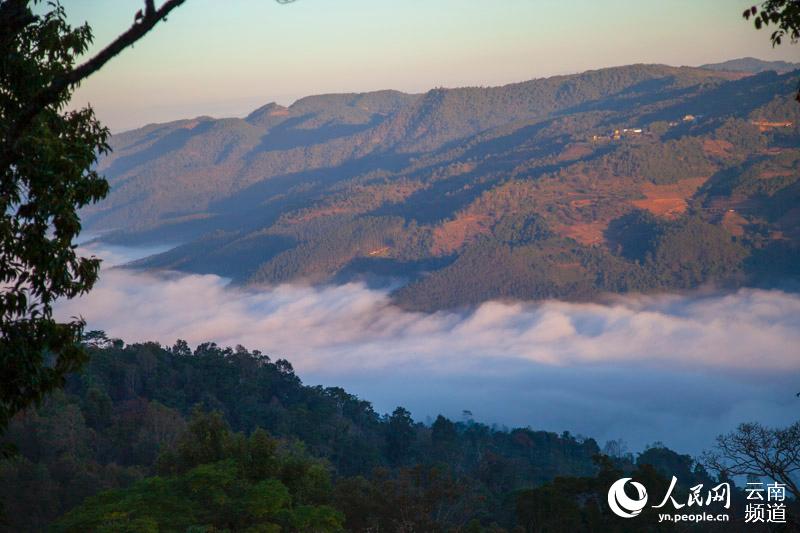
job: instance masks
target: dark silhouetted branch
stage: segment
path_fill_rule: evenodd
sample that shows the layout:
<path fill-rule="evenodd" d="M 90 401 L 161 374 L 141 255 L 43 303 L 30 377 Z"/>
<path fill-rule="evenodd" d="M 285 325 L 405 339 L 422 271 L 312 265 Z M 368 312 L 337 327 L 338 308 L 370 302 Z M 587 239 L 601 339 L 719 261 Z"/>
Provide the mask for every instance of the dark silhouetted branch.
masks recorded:
<path fill-rule="evenodd" d="M 154 0 L 145 0 L 145 9 L 143 14 L 136 16 L 133 25 L 96 55 L 84 63 L 61 76 L 56 78 L 35 97 L 31 101 L 21 113 L 18 119 L 8 133 L 3 146 L 0 168 L 5 168 L 13 163 L 13 155 L 19 139 L 23 137 L 37 115 L 46 108 L 57 103 L 64 90 L 77 84 L 101 68 L 110 60 L 126 48 L 136 42 L 152 29 L 158 22 L 165 19 L 170 12 L 187 0 L 167 0 L 159 9 L 155 8 Z M 20 4 L 19 0 L 14 0 L 9 6 Z"/>

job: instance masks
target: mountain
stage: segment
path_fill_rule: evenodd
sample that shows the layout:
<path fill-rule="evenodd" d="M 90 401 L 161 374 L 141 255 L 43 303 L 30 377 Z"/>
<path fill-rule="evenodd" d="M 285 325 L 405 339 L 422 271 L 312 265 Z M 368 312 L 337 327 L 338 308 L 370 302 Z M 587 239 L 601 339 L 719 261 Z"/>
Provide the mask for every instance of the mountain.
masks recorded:
<path fill-rule="evenodd" d="M 707 69 L 716 71 L 745 72 L 754 74 L 766 71 L 774 71 L 780 74 L 783 74 L 800 68 L 800 63 L 781 61 L 767 61 L 751 57 L 746 57 L 726 61 L 721 63 L 707 64 L 703 65 L 699 68 Z"/>
<path fill-rule="evenodd" d="M 67 379 L 65 389 L 13 418 L 2 443 L 19 451 L 14 459 L 0 462 L 0 494 L 5 512 L 0 532 L 285 531 L 289 532 L 454 531 L 514 532 L 539 521 L 534 511 L 543 507 L 556 526 L 563 523 L 561 513 L 552 518 L 551 484 L 579 484 L 581 491 L 571 490 L 558 502 L 564 516 L 581 516 L 593 531 L 619 531 L 615 515 L 594 505 L 582 511 L 587 492 L 605 499 L 610 481 L 627 473 L 665 494 L 670 476 L 679 476 L 678 493 L 687 495 L 691 486 L 717 483 L 693 458 L 655 444 L 633 459 L 616 440 L 601 448 L 593 438 L 526 428 L 504 429 L 471 420 L 453 421 L 440 415 L 428 425 L 413 420 L 408 410 L 399 407 L 390 414 L 378 414 L 371 403 L 337 387 L 305 386 L 288 361 L 242 348 L 231 349 L 204 342 L 193 351 L 179 340 L 171 350 L 154 343 L 128 345 L 93 331 L 87 366 Z M 743 515 L 745 492 L 733 486 L 733 512 Z M 656 523 L 655 511 L 645 511 L 635 524 Z M 566 531 L 581 530 L 570 522 Z"/>
<path fill-rule="evenodd" d="M 180 242 L 174 249 L 138 262 L 136 267 L 220 274 L 240 284 L 403 280 L 394 300 L 407 308 L 429 310 L 475 304 L 492 298 L 589 300 L 611 293 L 684 289 L 710 283 L 722 286 L 779 285 L 798 280 L 800 240 L 800 107 L 793 99 L 800 73 L 748 72 L 658 65 L 632 65 L 487 88 L 435 89 L 416 96 L 393 91 L 306 97 L 287 107 L 269 103 L 242 119 L 204 117 L 148 126 L 112 137 L 113 153 L 98 164 L 113 188 L 108 200 L 83 212 L 89 230 L 111 230 L 103 239 L 122 243 Z"/>

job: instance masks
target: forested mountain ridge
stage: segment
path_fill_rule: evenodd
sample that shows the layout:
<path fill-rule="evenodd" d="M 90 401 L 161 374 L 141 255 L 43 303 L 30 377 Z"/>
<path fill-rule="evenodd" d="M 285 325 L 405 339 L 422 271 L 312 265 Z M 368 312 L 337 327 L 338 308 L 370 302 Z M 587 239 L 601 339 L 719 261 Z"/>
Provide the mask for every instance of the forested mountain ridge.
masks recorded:
<path fill-rule="evenodd" d="M 20 451 L 15 460 L 0 462 L 0 495 L 5 512 L 0 531 L 248 531 L 333 532 L 348 531 L 505 532 L 532 531 L 546 523 L 552 531 L 641 531 L 642 524 L 655 522 L 655 511 L 649 509 L 633 523 L 618 520 L 603 504 L 610 481 L 627 474 L 664 492 L 672 475 L 679 476 L 681 495 L 697 482 L 710 486 L 714 478 L 691 458 L 655 444 L 633 458 L 615 440 L 602 450 L 593 439 L 526 428 L 494 428 L 471 420 L 453 421 L 441 416 L 427 425 L 417 422 L 400 406 L 390 414 L 378 414 L 370 403 L 336 387 L 304 386 L 289 362 L 239 347 L 232 349 L 205 343 L 192 350 L 181 340 L 170 349 L 153 343 L 127 345 L 91 331 L 86 340 L 91 357 L 85 368 L 69 377 L 64 390 L 14 417 L 2 441 Z M 744 495 L 735 489 L 732 512 L 742 514 Z M 558 499 L 559 512 L 553 513 L 552 498 Z"/>
<path fill-rule="evenodd" d="M 84 214 L 90 229 L 119 229 L 105 238 L 127 242 L 169 240 L 186 244 L 138 263 L 141 267 L 217 273 L 241 283 L 324 282 L 366 277 L 402 278 L 409 282 L 395 294 L 397 301 L 410 308 L 427 309 L 473 304 L 492 298 L 547 298 L 592 299 L 603 293 L 691 288 L 708 282 L 720 285 L 777 285 L 797 278 L 799 240 L 800 108 L 793 100 L 799 73 L 747 72 L 655 65 L 630 65 L 491 88 L 435 89 L 419 96 L 390 91 L 308 97 L 286 107 L 270 103 L 242 119 L 200 118 L 147 127 L 113 137 L 114 152 L 99 164 L 113 187 L 109 200 Z"/>
<path fill-rule="evenodd" d="M 701 65 L 699 68 L 722 71 L 758 73 L 771 70 L 782 74 L 796 70 L 800 67 L 800 63 L 795 62 L 777 61 L 766 61 L 751 57 L 745 57 L 722 62 L 718 63 Z"/>

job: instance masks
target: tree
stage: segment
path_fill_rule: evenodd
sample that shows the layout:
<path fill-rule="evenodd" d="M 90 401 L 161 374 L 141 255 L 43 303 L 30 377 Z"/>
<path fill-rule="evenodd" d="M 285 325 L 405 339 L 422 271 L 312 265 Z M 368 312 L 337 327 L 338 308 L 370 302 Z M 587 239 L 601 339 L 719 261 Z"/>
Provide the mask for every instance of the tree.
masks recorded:
<path fill-rule="evenodd" d="M 747 20 L 753 19 L 755 28 L 760 30 L 770 25 L 777 27 L 770 36 L 773 47 L 781 44 L 787 35 L 791 43 L 796 44 L 800 38 L 800 0 L 767 0 L 761 4 L 760 9 L 754 5 L 744 11 L 742 16 Z M 800 102 L 800 88 L 795 98 Z"/>
<path fill-rule="evenodd" d="M 800 0 L 768 0 L 763 2 L 760 8 L 753 6 L 743 12 L 743 17 L 747 20 L 753 19 L 755 29 L 761 29 L 771 25 L 778 27 L 772 33 L 770 38 L 774 46 L 780 45 L 787 34 L 792 44 L 797 43 L 800 38 Z"/>
<path fill-rule="evenodd" d="M 617 532 L 660 531 L 674 530 L 669 524 L 658 524 L 658 511 L 649 506 L 633 521 L 620 520 L 606 505 L 609 488 L 613 482 L 622 477 L 630 477 L 643 484 L 651 494 L 665 493 L 668 484 L 667 479 L 649 464 L 640 464 L 634 469 L 626 471 L 619 468 L 611 458 L 597 454 L 593 459 L 597 469 L 596 475 L 580 477 L 565 476 L 556 478 L 536 488 L 516 492 L 516 518 L 521 531 L 531 532 L 613 531 Z"/>
<path fill-rule="evenodd" d="M 703 460 L 706 466 L 725 477 L 738 476 L 748 476 L 765 477 L 784 484 L 796 500 L 800 500 L 800 489 L 795 481 L 795 475 L 800 469 L 800 421 L 784 429 L 767 428 L 757 423 L 748 423 L 740 424 L 736 431 L 717 437 L 715 449 L 704 453 Z"/>
<path fill-rule="evenodd" d="M 98 156 L 108 151 L 108 130 L 98 122 L 91 108 L 65 112 L 75 86 L 128 46 L 137 41 L 185 0 L 169 0 L 156 10 L 153 0 L 145 0 L 145 10 L 137 15 L 131 28 L 86 62 L 76 67 L 76 58 L 86 52 L 93 39 L 89 25 L 74 28 L 67 24 L 63 6 L 52 2 L 44 14 L 35 14 L 28 0 L 3 0 L 0 4 L 0 211 L 0 369 L 0 432 L 6 428 L 10 417 L 61 385 L 65 375 L 79 368 L 87 356 L 80 344 L 83 322 L 80 318 L 61 324 L 52 317 L 52 304 L 59 298 L 72 298 L 91 289 L 97 278 L 100 260 L 78 256 L 74 240 L 82 228 L 76 210 L 105 196 L 109 185 L 92 167 Z"/>
<path fill-rule="evenodd" d="M 274 440 L 264 430 L 257 430 L 247 439 L 244 434 L 231 432 L 220 414 L 195 410 L 192 420 L 174 446 L 164 451 L 159 461 L 160 476 L 143 479 L 126 488 L 108 491 L 89 497 L 50 527 L 54 531 L 256 531 L 275 532 L 279 531 L 332 533 L 342 531 L 343 515 L 328 504 L 332 491 L 327 465 L 310 457 L 291 443 Z"/>
<path fill-rule="evenodd" d="M 413 443 L 415 436 L 414 422 L 409 411 L 402 407 L 397 407 L 388 420 L 386 438 L 386 455 L 393 464 L 399 464 L 406 458 Z"/>
<path fill-rule="evenodd" d="M 157 8 L 154 0 L 144 0 L 144 7 L 135 14 L 132 25 L 93 57 L 78 66 L 75 59 L 86 52 L 94 37 L 88 24 L 73 28 L 66 21 L 65 9 L 57 2 L 49 2 L 44 14 L 32 8 L 40 0 L 0 0 L 0 189 L 0 370 L 0 433 L 6 428 L 11 417 L 62 384 L 65 376 L 81 367 L 88 356 L 80 343 L 84 322 L 76 317 L 70 322 L 57 322 L 52 315 L 52 305 L 58 298 L 72 298 L 89 291 L 97 280 L 100 260 L 94 257 L 79 257 L 74 240 L 82 229 L 78 209 L 106 197 L 109 183 L 92 168 L 98 157 L 108 151 L 108 129 L 100 124 L 90 107 L 72 111 L 65 110 L 77 85 L 137 41 L 186 0 L 166 0 Z"/>

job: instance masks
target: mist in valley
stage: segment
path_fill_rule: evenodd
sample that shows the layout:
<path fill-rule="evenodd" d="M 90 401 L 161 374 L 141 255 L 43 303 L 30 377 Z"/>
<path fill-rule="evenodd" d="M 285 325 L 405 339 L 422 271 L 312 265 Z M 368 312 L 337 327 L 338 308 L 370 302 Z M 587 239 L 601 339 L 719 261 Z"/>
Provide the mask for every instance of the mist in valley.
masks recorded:
<path fill-rule="evenodd" d="M 724 293 L 618 297 L 604 304 L 549 301 L 538 303 L 488 302 L 470 310 L 411 313 L 394 306 L 387 290 L 376 290 L 359 283 L 330 286 L 280 285 L 247 290 L 230 286 L 225 277 L 168 272 L 154 273 L 118 268 L 123 263 L 159 248 L 137 249 L 89 245 L 88 251 L 106 259 L 100 281 L 88 296 L 60 304 L 59 316 L 84 316 L 90 329 L 100 329 L 127 342 L 155 341 L 170 346 L 180 337 L 193 346 L 209 340 L 223 346 L 242 345 L 291 362 L 305 384 L 341 387 L 373 403 L 378 412 L 388 412 L 402 404 L 420 421 L 441 413 L 457 421 L 471 416 L 477 421 L 511 427 L 522 426 L 594 437 L 601 445 L 607 440 L 622 438 L 634 452 L 657 440 L 684 453 L 698 453 L 712 444 L 715 435 L 733 429 L 739 422 L 756 420 L 769 425 L 785 425 L 795 420 L 800 382 L 800 362 L 796 359 L 800 338 L 800 297 L 789 292 L 748 289 Z"/>

